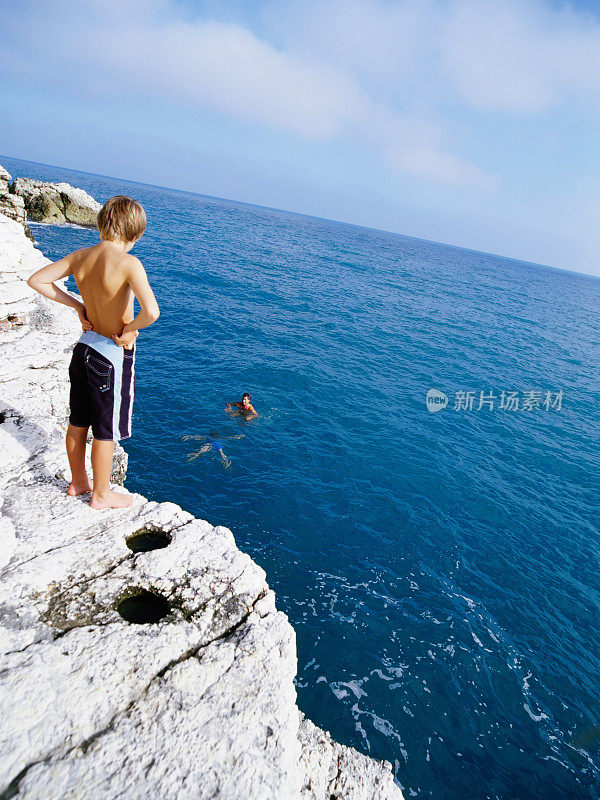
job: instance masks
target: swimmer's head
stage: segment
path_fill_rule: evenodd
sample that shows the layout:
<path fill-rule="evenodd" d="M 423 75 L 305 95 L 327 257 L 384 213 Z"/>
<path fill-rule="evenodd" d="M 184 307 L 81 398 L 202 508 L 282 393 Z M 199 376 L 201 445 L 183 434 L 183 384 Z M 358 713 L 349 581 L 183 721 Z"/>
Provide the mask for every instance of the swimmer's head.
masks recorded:
<path fill-rule="evenodd" d="M 249 393 L 248 393 L 244 393 L 242 397 L 242 401 L 246 407 L 249 403 L 250 405 L 251 397 Z"/>

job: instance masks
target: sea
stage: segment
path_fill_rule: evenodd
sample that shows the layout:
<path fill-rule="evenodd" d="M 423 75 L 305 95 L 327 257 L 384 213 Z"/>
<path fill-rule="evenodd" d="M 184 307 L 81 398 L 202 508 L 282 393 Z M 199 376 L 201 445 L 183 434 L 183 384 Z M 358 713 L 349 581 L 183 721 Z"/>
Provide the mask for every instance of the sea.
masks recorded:
<path fill-rule="evenodd" d="M 161 308 L 160 320 L 138 336 L 133 437 L 124 443 L 130 459 L 126 487 L 158 501 L 173 501 L 199 517 L 231 528 L 238 546 L 264 568 L 278 605 L 296 629 L 298 660 L 296 685 L 299 709 L 338 741 L 374 758 L 389 761 L 406 798 L 445 800 L 569 800 L 600 797 L 600 582 L 599 578 L 600 282 L 598 278 L 353 225 L 203 195 L 2 157 L 0 161 L 13 175 L 68 182 L 89 192 L 101 202 L 118 193 L 140 200 L 148 216 L 147 232 L 132 251 L 143 262 Z M 99 240 L 96 230 L 33 224 L 37 245 L 52 260 Z M 249 392 L 259 417 L 228 416 L 224 406 Z M 198 453 L 211 436 L 222 442 L 226 463 L 213 451 Z"/>

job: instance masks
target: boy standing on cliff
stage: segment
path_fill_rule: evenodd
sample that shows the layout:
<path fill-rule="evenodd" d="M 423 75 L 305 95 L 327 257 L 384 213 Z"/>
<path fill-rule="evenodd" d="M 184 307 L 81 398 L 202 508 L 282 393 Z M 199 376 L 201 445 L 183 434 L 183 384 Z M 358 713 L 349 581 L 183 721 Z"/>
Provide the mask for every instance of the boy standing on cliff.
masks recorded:
<path fill-rule="evenodd" d="M 48 298 L 76 309 L 82 323 L 83 333 L 74 348 L 70 368 L 70 413 L 66 444 L 72 479 L 66 493 L 75 496 L 92 491 L 90 506 L 95 509 L 127 507 L 131 505 L 134 497 L 110 490 L 110 479 L 114 442 L 131 436 L 131 417 L 134 394 L 135 342 L 139 329 L 149 326 L 159 318 L 159 309 L 142 264 L 128 252 L 142 236 L 146 226 L 146 215 L 141 205 L 128 197 L 119 195 L 108 200 L 99 212 L 97 221 L 101 242 L 89 248 L 78 250 L 41 269 L 29 278 L 28 285 Z M 83 299 L 83 304 L 53 283 L 72 274 Z M 85 469 L 85 452 L 88 429 L 91 425 L 93 434 L 91 457 L 93 476 L 93 489 Z M 134 296 L 139 301 L 140 311 L 134 319 Z"/>

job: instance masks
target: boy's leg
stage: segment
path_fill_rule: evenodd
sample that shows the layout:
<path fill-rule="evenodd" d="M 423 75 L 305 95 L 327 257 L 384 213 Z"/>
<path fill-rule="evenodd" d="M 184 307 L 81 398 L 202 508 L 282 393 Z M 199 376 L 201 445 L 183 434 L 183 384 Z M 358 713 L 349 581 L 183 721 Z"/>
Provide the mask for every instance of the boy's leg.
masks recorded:
<path fill-rule="evenodd" d="M 71 496 L 77 496 L 93 490 L 85 469 L 85 455 L 88 427 L 79 427 L 69 424 L 66 436 L 66 447 L 71 473 L 71 482 L 67 490 L 67 494 Z"/>
<path fill-rule="evenodd" d="M 133 496 L 115 492 L 110 489 L 110 478 L 114 445 L 112 440 L 101 440 L 94 438 L 92 445 L 91 458 L 93 474 L 93 491 L 90 506 L 95 509 L 129 507 L 133 501 Z"/>

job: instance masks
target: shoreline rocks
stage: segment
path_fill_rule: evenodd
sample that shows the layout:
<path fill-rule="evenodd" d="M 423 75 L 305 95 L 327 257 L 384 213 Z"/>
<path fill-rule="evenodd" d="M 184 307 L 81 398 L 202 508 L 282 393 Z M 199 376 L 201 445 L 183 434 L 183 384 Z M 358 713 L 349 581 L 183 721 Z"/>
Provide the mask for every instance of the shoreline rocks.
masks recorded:
<path fill-rule="evenodd" d="M 26 278 L 49 260 L 26 238 L 22 225 L 0 213 L 0 658 L 3 723 L 0 729 L 0 796 L 22 800 L 102 800 L 159 798 L 170 800 L 403 800 L 388 762 L 380 762 L 335 742 L 297 709 L 294 681 L 297 665 L 295 633 L 285 614 L 278 610 L 264 570 L 238 549 L 231 530 L 199 520 L 173 503 L 158 503 L 136 494 L 132 508 L 97 512 L 89 507 L 89 497 L 67 497 L 69 473 L 64 444 L 68 407 L 68 362 L 81 328 L 73 311 L 41 297 L 26 286 Z M 127 454 L 118 446 L 112 476 L 125 478 Z"/>
<path fill-rule="evenodd" d="M 93 228 L 96 224 L 96 218 L 101 206 L 95 199 L 82 189 L 76 188 L 67 183 L 42 182 L 26 178 L 16 177 L 9 186 L 10 192 L 23 200 L 28 220 L 46 223 L 61 223 L 68 222 Z"/>
<path fill-rule="evenodd" d="M 102 205 L 83 190 L 64 182 L 45 182 L 19 177 L 13 179 L 9 172 L 0 165 L 0 212 L 23 225 L 27 235 L 33 242 L 33 236 L 27 224 L 27 220 L 49 224 L 71 223 L 87 227 L 96 227 L 96 217 Z"/>
<path fill-rule="evenodd" d="M 25 202 L 23 198 L 11 192 L 9 183 L 12 181 L 12 177 L 8 171 L 0 165 L 0 212 L 23 225 L 27 236 L 33 241 L 33 236 L 26 219 Z"/>

